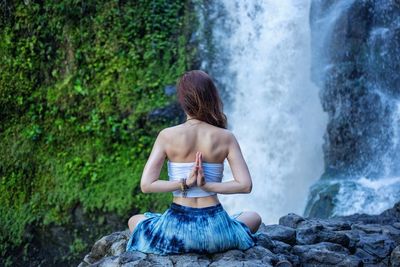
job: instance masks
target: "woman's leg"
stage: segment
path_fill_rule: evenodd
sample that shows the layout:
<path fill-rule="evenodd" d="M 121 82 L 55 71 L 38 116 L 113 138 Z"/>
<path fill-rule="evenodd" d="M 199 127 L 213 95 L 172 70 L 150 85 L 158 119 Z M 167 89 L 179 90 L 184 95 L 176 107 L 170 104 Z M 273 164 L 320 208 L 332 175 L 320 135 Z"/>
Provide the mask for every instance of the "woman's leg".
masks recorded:
<path fill-rule="evenodd" d="M 257 212 L 249 211 L 243 211 L 242 214 L 235 218 L 238 220 L 246 224 L 250 229 L 252 233 L 258 232 L 257 231 L 258 229 L 261 224 L 262 220 L 260 216 Z"/>
<path fill-rule="evenodd" d="M 128 220 L 128 226 L 130 230 L 131 234 L 132 233 L 134 229 L 140 221 L 146 218 L 143 214 L 137 214 L 133 216 Z"/>

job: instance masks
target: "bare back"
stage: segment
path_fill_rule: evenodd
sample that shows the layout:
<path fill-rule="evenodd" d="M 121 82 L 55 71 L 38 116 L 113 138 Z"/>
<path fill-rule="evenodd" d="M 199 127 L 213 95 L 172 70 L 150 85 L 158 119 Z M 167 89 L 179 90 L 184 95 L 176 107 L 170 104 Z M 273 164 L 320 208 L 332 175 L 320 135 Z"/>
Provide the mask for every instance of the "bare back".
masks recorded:
<path fill-rule="evenodd" d="M 141 188 L 149 188 L 153 183 L 157 181 L 163 164 L 166 158 L 172 162 L 195 162 L 196 158 L 196 152 L 201 151 L 203 162 L 216 163 L 222 163 L 227 159 L 231 169 L 234 181 L 214 184 L 213 192 L 222 193 L 251 192 L 251 177 L 246 163 L 241 152 L 240 146 L 232 133 L 228 130 L 214 126 L 199 120 L 189 120 L 184 123 L 173 127 L 166 128 L 159 133 L 143 172 L 141 182 Z M 219 202 L 217 194 L 204 197 L 194 197 L 186 198 L 174 196 L 173 202 L 186 206 L 197 207 L 203 207 L 218 204 Z M 157 186 L 156 192 L 170 191 L 165 188 Z"/>
<path fill-rule="evenodd" d="M 168 159 L 173 162 L 194 162 L 196 151 L 201 151 L 205 162 L 222 163 L 227 158 L 229 150 L 229 132 L 224 129 L 199 121 L 186 121 L 188 122 L 176 126 L 165 129 L 166 141 L 165 152 Z M 183 205 L 195 207 L 203 207 L 218 204 L 219 202 L 217 195 L 212 196 L 193 198 L 174 197 L 173 202 Z"/>
<path fill-rule="evenodd" d="M 194 162 L 196 151 L 201 151 L 205 162 L 221 163 L 228 157 L 230 138 L 230 134 L 227 130 L 213 126 L 209 124 L 199 121 L 193 122 L 189 121 L 185 123 L 166 129 L 166 147 L 165 151 L 168 159 L 173 162 Z"/>

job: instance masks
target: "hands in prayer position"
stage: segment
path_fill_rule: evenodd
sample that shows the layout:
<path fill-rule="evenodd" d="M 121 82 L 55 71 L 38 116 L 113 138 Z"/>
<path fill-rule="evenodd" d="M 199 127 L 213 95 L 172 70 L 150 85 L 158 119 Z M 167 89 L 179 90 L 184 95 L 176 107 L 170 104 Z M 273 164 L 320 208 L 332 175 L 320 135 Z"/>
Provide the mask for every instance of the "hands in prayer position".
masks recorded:
<path fill-rule="evenodd" d="M 199 188 L 200 187 L 204 186 L 206 182 L 205 183 L 204 173 L 202 167 L 202 156 L 201 152 L 197 152 L 196 155 L 195 165 L 194 165 L 192 170 L 189 176 L 186 180 L 186 183 L 189 188 L 195 186 L 196 184 Z"/>

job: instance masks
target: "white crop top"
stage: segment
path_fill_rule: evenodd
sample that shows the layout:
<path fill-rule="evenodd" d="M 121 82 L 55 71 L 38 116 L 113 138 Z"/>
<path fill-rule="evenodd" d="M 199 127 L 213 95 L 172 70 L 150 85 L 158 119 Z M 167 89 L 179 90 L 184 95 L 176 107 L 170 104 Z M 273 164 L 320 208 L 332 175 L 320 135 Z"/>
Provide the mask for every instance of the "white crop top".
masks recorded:
<path fill-rule="evenodd" d="M 168 161 L 167 163 L 169 180 L 171 181 L 175 180 L 179 180 L 182 178 L 188 178 L 189 175 L 195 163 L 195 162 L 182 163 L 180 162 L 172 162 Z M 203 162 L 202 164 L 204 176 L 206 182 L 221 182 L 223 177 L 224 163 L 213 163 Z M 187 193 L 186 197 L 203 197 L 217 194 L 214 192 L 209 192 L 202 190 L 200 187 L 194 186 L 187 190 Z M 182 196 L 182 190 L 176 190 L 172 192 L 174 196 Z"/>

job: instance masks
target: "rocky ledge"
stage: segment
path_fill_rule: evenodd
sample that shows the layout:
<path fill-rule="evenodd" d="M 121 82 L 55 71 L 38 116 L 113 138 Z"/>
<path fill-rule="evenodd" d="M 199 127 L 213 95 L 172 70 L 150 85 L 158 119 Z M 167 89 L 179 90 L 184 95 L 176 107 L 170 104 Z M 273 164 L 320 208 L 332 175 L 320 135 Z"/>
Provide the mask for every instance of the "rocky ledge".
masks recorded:
<path fill-rule="evenodd" d="M 400 201 L 392 208 L 385 211 L 379 215 L 372 215 L 358 214 L 327 219 L 305 218 L 293 213 L 284 216 L 279 219 L 279 224 L 268 225 L 262 224 L 259 230 L 257 245 L 245 251 L 235 250 L 209 255 L 189 253 L 180 255 L 162 256 L 137 252 L 126 252 L 125 248 L 129 235 L 129 230 L 113 233 L 98 240 L 94 245 L 90 253 L 86 255 L 78 267 L 91 266 L 121 266 L 125 267 L 136 266 L 261 266 L 380 266 L 400 266 Z"/>

